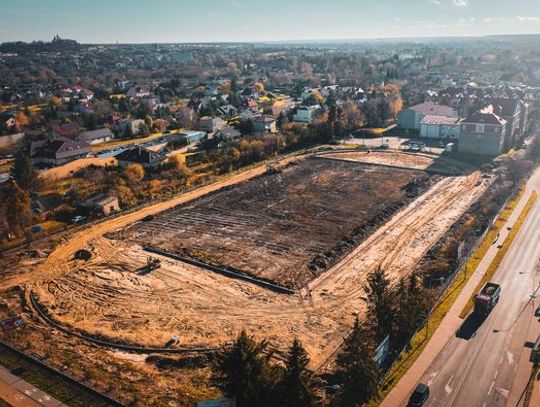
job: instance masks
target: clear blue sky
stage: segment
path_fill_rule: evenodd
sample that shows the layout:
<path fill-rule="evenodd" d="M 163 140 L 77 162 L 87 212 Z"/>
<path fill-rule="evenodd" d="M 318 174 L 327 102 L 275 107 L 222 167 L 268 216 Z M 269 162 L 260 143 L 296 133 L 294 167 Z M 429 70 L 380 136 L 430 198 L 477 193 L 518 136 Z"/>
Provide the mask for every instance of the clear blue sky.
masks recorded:
<path fill-rule="evenodd" d="M 50 40 L 55 34 L 87 43 L 118 42 L 201 42 L 224 41 L 259 41 L 321 39 L 353 39 L 391 37 L 445 36 L 530 33 L 540 33 L 540 0 L 245 0 L 0 0 L 0 42 L 18 40 Z"/>

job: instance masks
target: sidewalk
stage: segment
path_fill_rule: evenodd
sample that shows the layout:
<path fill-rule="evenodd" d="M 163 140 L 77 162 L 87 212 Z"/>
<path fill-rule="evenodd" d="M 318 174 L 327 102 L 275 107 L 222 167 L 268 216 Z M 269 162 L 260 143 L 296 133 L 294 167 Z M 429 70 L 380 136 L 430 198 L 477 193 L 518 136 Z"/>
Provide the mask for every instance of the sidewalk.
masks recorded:
<path fill-rule="evenodd" d="M 12 374 L 2 366 L 0 366 L 0 398 L 15 407 L 67 407 L 66 405 L 57 400 L 18 377 Z"/>
<path fill-rule="evenodd" d="M 427 345 L 422 353 L 408 371 L 386 397 L 380 405 L 382 407 L 396 407 L 405 403 L 417 384 L 434 360 L 443 349 L 447 342 L 452 338 L 463 322 L 459 316 L 469 299 L 473 294 L 478 284 L 496 255 L 498 251 L 497 246 L 503 243 L 509 233 L 507 226 L 513 226 L 524 208 L 533 189 L 528 185 L 523 196 L 515 208 L 513 213 L 501 229 L 497 242 L 491 246 L 447 314 Z"/>

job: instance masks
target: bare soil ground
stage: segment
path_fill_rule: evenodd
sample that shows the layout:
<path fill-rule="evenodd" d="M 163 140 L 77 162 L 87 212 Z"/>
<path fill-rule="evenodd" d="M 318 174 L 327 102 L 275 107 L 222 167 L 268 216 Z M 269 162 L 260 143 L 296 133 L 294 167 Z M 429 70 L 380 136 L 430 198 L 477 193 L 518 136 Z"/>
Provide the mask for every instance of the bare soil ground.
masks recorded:
<path fill-rule="evenodd" d="M 346 248 L 342 248 L 350 240 L 381 224 L 383 219 L 430 187 L 433 180 L 423 171 L 393 169 L 343 161 L 308 159 L 288 166 L 280 173 L 258 177 L 226 190 L 220 191 L 161 213 L 151 221 L 138 223 L 114 235 L 133 243 L 148 245 L 216 265 L 235 268 L 292 288 L 302 287 L 328 267 Z"/>
<path fill-rule="evenodd" d="M 472 167 L 462 162 L 442 157 L 420 153 L 411 153 L 388 150 L 386 151 L 380 151 L 336 152 L 319 154 L 321 157 L 370 164 L 375 164 L 401 168 L 410 168 L 449 175 L 458 175 L 464 173 L 469 173 L 473 171 Z"/>
<path fill-rule="evenodd" d="M 37 283 L 32 288 L 40 301 L 58 321 L 77 330 L 116 341 L 160 347 L 173 336 L 181 337 L 179 346 L 195 345 L 216 346 L 233 338 L 242 328 L 268 339 L 278 348 L 283 349 L 295 337 L 300 337 L 310 353 L 314 367 L 324 361 L 338 345 L 353 317 L 353 313 L 363 309 L 362 286 L 367 272 L 378 266 L 384 267 L 395 277 L 406 274 L 412 269 L 430 247 L 486 188 L 488 181 L 481 178 L 479 172 L 466 176 L 445 178 L 391 219 L 333 267 L 309 283 L 309 290 L 302 290 L 298 296 L 284 296 L 250 284 L 218 275 L 199 268 L 168 259 L 162 258 L 162 268 L 146 276 L 138 276 L 133 272 L 145 264 L 147 255 L 139 244 L 112 240 L 92 235 L 91 248 L 95 258 L 86 263 L 74 263 L 62 256 L 69 273 Z"/>
<path fill-rule="evenodd" d="M 266 168 L 258 167 L 221 182 L 90 227 L 76 234 L 58 246 L 42 263 L 24 275 L 11 275 L 0 288 L 21 287 L 28 293 L 32 292 L 53 319 L 69 329 L 115 342 L 162 348 L 173 335 L 179 338 L 178 347 L 198 346 L 215 347 L 232 340 L 242 328 L 260 338 L 267 338 L 276 349 L 283 350 L 297 336 L 310 353 L 313 368 L 318 368 L 332 355 L 350 326 L 355 314 L 364 312 L 363 286 L 367 272 L 379 266 L 384 267 L 394 278 L 408 274 L 429 249 L 485 190 L 490 182 L 477 172 L 441 179 L 419 197 L 391 217 L 334 265 L 308 282 L 295 296 L 281 295 L 249 283 L 225 277 L 200 268 L 162 257 L 162 267 L 145 276 L 138 276 L 135 271 L 146 264 L 148 255 L 142 248 L 140 242 L 105 238 L 104 235 L 132 225 L 148 215 L 154 215 L 200 198 L 208 193 L 261 175 Z M 163 375 L 155 366 L 133 360 L 118 352 L 113 352 L 57 332 L 31 313 L 32 330 L 20 338 L 28 349 L 47 349 L 47 359 L 61 363 L 74 348 L 82 352 L 72 370 L 87 371 L 110 367 L 120 383 L 132 382 L 134 392 L 147 393 L 158 384 L 163 390 L 182 375 L 181 388 L 201 391 L 207 387 L 208 369 L 182 370 Z M 74 251 L 85 248 L 92 252 L 92 258 L 87 262 L 73 260 Z M 98 385 L 113 393 L 117 391 L 113 381 L 103 384 L 101 371 Z M 333 197 L 332 204 L 350 206 L 348 212 L 355 206 Z M 202 199 L 214 199 L 227 190 Z M 122 392 L 128 392 L 128 387 L 122 385 Z M 304 170 L 301 165 L 292 172 Z M 330 161 L 317 159 L 305 162 Z"/>

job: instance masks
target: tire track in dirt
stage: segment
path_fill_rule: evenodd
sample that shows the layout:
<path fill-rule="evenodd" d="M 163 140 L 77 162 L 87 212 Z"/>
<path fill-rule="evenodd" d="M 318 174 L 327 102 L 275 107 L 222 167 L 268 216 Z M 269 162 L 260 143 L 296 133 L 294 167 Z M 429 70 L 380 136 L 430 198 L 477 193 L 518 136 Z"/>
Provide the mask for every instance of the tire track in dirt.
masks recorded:
<path fill-rule="evenodd" d="M 477 186 L 481 174 L 473 174 L 466 177 L 445 178 L 433 186 L 423 195 L 399 212 L 347 256 L 309 285 L 313 293 L 313 302 L 294 297 L 286 300 L 244 283 L 194 270 L 169 262 L 146 279 L 146 284 L 139 287 L 135 284 L 139 279 L 135 278 L 132 286 L 123 292 L 117 287 L 103 291 L 102 286 L 84 287 L 84 279 L 73 281 L 67 274 L 72 268 L 71 256 L 77 250 L 91 244 L 103 264 L 135 256 L 140 262 L 143 258 L 138 251 L 128 247 L 118 248 L 115 243 L 103 238 L 103 234 L 139 220 L 146 216 L 180 204 L 217 189 L 225 185 L 214 185 L 176 198 L 171 202 L 159 204 L 105 223 L 96 225 L 76 235 L 66 245 L 55 250 L 41 268 L 46 274 L 41 278 L 52 301 L 62 292 L 89 290 L 85 301 L 108 310 L 105 315 L 114 316 L 110 309 L 122 309 L 125 314 L 135 316 L 138 324 L 127 333 L 141 340 L 141 344 L 156 343 L 150 328 L 145 328 L 144 318 L 165 319 L 161 327 L 167 326 L 166 336 L 181 331 L 193 336 L 193 342 L 205 337 L 209 346 L 226 340 L 241 327 L 246 327 L 282 346 L 294 335 L 304 341 L 315 365 L 332 353 L 351 321 L 351 311 L 362 308 L 362 282 L 367 271 L 381 264 L 395 275 L 411 271 L 414 265 L 487 186 Z M 233 177 L 239 182 L 260 174 L 267 169 L 260 167 L 249 175 Z M 150 297 L 157 306 L 152 313 L 151 304 L 132 304 Z M 117 314 L 120 329 L 126 320 Z M 81 267 L 82 272 L 90 272 L 90 265 Z M 433 223 L 443 225 L 432 232 Z M 421 244 L 410 253 L 412 244 Z M 336 291 L 324 296 L 323 290 Z M 84 306 L 80 304 L 72 313 Z"/>

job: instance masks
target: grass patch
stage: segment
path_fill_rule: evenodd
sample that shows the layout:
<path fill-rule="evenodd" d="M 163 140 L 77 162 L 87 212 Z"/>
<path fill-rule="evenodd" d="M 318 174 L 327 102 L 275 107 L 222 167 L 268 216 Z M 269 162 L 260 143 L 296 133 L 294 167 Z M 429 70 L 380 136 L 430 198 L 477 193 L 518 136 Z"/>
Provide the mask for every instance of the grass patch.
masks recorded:
<path fill-rule="evenodd" d="M 474 305 L 474 296 L 493 276 L 495 272 L 499 267 L 508 250 L 530 211 L 537 199 L 537 194 L 535 190 L 531 195 L 520 215 L 514 226 L 503 243 L 502 246 L 489 266 L 486 272 L 477 286 L 473 294 L 460 314 L 460 318 L 464 319 L 470 312 Z"/>
<path fill-rule="evenodd" d="M 508 203 L 490 229 L 483 240 L 471 256 L 467 262 L 457 274 L 453 282 L 444 293 L 438 306 L 434 308 L 428 320 L 428 324 L 429 330 L 424 328 L 418 331 L 411 340 L 411 350 L 402 353 L 385 377 L 381 385 L 381 388 L 376 398 L 371 401 L 366 405 L 373 407 L 380 404 L 405 374 L 418 358 L 450 309 L 473 273 L 467 273 L 468 270 L 475 270 L 491 246 L 502 227 L 514 210 L 523 195 L 525 191 L 525 184 L 519 190 L 515 197 Z M 515 231 L 519 230 L 518 224 L 516 223 Z M 523 212 L 520 216 L 520 220 L 522 220 Z"/>

